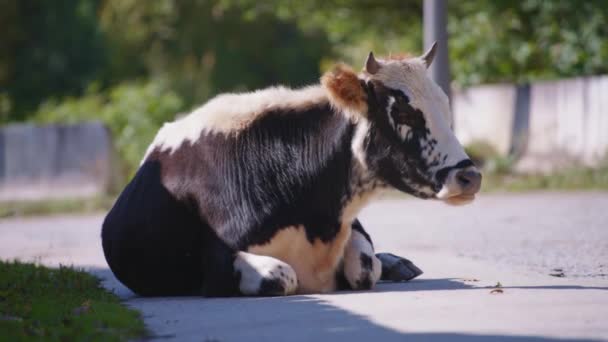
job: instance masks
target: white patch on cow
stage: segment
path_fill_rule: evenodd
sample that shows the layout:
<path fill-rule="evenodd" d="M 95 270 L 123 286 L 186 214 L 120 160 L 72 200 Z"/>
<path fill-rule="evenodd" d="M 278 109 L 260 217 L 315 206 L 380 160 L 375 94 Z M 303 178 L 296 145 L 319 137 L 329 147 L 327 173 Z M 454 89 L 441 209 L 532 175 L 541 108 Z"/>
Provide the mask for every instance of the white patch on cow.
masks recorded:
<path fill-rule="evenodd" d="M 399 124 L 398 127 L 398 132 L 400 136 L 404 141 L 407 139 L 408 135 L 412 128 L 405 124 Z"/>
<path fill-rule="evenodd" d="M 343 224 L 336 236 L 326 243 L 318 239 L 312 243 L 308 240 L 303 226 L 292 226 L 280 229 L 267 244 L 250 246 L 247 251 L 254 254 L 270 256 L 283 261 L 292 266 L 296 273 L 299 283 L 297 292 L 302 294 L 311 293 L 326 293 L 336 290 L 335 273 L 343 254 L 351 233 L 350 225 Z"/>
<path fill-rule="evenodd" d="M 395 98 L 391 96 L 389 96 L 388 99 L 388 103 L 386 109 L 386 114 L 387 114 L 390 125 L 395 129 L 396 129 L 396 125 L 395 124 L 394 119 L 391 114 L 392 110 L 392 108 L 395 102 Z"/>
<path fill-rule="evenodd" d="M 375 256 L 373 246 L 359 231 L 353 230 L 348 244 L 345 250 L 344 257 L 344 273 L 347 280 L 353 289 L 357 289 L 359 283 L 367 279 L 372 287 L 374 286 L 381 276 L 382 270 L 382 265 L 380 260 Z M 370 258 L 372 262 L 372 270 L 364 269 L 361 259 L 361 255 L 364 255 Z"/>
<path fill-rule="evenodd" d="M 451 129 L 451 113 L 448 98 L 438 85 L 429 78 L 424 62 L 418 58 L 400 60 L 380 60 L 382 67 L 375 75 L 364 74 L 369 79 L 375 79 L 381 82 L 389 88 L 402 90 L 409 98 L 411 106 L 422 111 L 426 121 L 427 127 L 430 131 L 430 137 L 437 140 L 436 150 L 443 155 L 447 155 L 447 159 L 429 171 L 433 172 L 445 166 L 452 166 L 468 157 Z M 425 141 L 420 141 L 423 145 L 429 143 Z"/>
<path fill-rule="evenodd" d="M 292 89 L 284 87 L 274 87 L 247 93 L 235 94 L 231 93 L 219 95 L 209 101 L 189 114 L 173 122 L 164 124 L 157 134 L 154 140 L 148 149 L 145 159 L 150 152 L 157 148 L 163 151 L 168 150 L 172 152 L 185 142 L 192 143 L 198 139 L 203 132 L 210 133 L 237 134 L 248 126 L 256 119 L 274 109 L 306 107 L 328 101 L 326 91 L 320 86 L 311 86 L 299 89 Z"/>
<path fill-rule="evenodd" d="M 365 139 L 369 133 L 370 128 L 370 124 L 367 118 L 360 118 L 357 123 L 354 135 L 352 139 L 351 148 L 356 160 L 363 170 L 367 170 L 366 154 L 364 145 Z"/>
<path fill-rule="evenodd" d="M 292 267 L 286 263 L 272 257 L 259 255 L 243 252 L 238 252 L 233 265 L 235 270 L 240 273 L 240 279 L 239 288 L 242 294 L 247 295 L 259 295 L 264 280 L 274 281 L 278 281 L 283 285 L 284 291 L 283 295 L 295 294 L 298 284 L 296 273 Z"/>

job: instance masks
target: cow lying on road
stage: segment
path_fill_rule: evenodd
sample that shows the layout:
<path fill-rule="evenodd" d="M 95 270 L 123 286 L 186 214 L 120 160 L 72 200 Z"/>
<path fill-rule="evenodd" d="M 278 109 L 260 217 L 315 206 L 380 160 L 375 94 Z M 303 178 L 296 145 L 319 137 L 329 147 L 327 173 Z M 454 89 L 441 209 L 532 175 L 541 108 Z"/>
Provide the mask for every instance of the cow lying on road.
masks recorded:
<path fill-rule="evenodd" d="M 105 219 L 102 230 L 103 248 L 107 262 L 118 279 L 137 294 L 148 296 L 201 294 L 208 296 L 256 295 L 279 295 L 326 292 L 342 289 L 370 289 L 379 279 L 409 280 L 422 272 L 407 260 L 390 254 L 375 254 L 371 239 L 356 217 L 373 196 L 384 189 L 393 188 L 420 198 L 441 200 L 455 204 L 470 202 L 480 187 L 481 176 L 451 131 L 448 98 L 425 72 L 435 53 L 434 47 L 419 58 L 377 60 L 371 53 L 360 75 L 342 64 L 322 76 L 321 84 L 295 90 L 278 87 L 242 94 L 220 95 L 181 119 L 163 126 L 150 146 L 135 177 L 126 187 Z"/>

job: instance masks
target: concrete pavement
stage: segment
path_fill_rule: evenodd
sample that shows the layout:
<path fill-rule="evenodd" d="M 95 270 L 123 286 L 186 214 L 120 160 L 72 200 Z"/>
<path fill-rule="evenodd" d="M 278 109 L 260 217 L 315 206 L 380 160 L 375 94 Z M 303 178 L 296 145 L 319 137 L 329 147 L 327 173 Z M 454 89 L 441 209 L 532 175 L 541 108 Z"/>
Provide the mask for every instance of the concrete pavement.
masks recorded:
<path fill-rule="evenodd" d="M 375 202 L 361 214 L 361 221 L 373 237 L 377 251 L 388 251 L 411 258 L 426 273 L 410 283 L 378 285 L 374 291 L 270 298 L 138 298 L 116 281 L 105 265 L 99 239 L 102 216 L 82 216 L 0 220 L 0 259 L 35 260 L 48 265 L 71 264 L 85 267 L 105 279 L 104 284 L 125 299 L 126 304 L 142 311 L 144 318 L 155 338 L 195 341 L 310 341 L 361 341 L 373 339 L 380 341 L 487 341 L 608 340 L 608 193 L 593 193 L 543 193 L 496 195 L 481 195 L 474 204 L 464 207 L 450 207 L 436 202 L 390 198 Z M 497 283 L 501 284 L 502 293 L 491 293 Z"/>

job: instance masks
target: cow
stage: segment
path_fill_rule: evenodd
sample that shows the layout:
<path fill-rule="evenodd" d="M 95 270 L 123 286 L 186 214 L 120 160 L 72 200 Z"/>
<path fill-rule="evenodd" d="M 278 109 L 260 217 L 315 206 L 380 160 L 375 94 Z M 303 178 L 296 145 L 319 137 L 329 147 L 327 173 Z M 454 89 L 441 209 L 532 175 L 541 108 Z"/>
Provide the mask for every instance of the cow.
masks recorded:
<path fill-rule="evenodd" d="M 207 296 L 270 296 L 370 289 L 380 280 L 406 281 L 423 273 L 410 260 L 388 253 L 375 254 L 372 240 L 356 216 L 380 191 L 395 189 L 418 198 L 440 200 L 454 205 L 471 202 L 480 188 L 481 175 L 452 132 L 448 97 L 426 74 L 436 50 L 434 46 L 420 57 L 380 59 L 370 53 L 361 72 L 357 73 L 342 63 L 322 75 L 320 84 L 297 89 L 274 87 L 247 93 L 219 95 L 184 117 L 163 125 L 149 147 L 136 174 L 120 195 L 102 223 L 102 245 L 108 265 L 118 279 L 135 293 L 144 296 L 202 295 Z"/>

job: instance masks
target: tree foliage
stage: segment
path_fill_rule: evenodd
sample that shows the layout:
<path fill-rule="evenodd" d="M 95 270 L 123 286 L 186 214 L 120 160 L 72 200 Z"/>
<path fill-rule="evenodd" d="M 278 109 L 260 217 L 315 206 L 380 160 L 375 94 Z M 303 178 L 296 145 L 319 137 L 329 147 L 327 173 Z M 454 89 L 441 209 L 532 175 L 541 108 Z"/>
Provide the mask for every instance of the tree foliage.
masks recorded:
<path fill-rule="evenodd" d="M 47 1 L 43 0 L 11 1 L 0 1 L 0 104 L 11 108 L 0 109 L 0 112 L 14 120 L 24 119 L 27 113 L 35 109 L 39 102 L 46 97 L 78 94 L 92 82 L 102 77 L 105 50 L 100 30 L 96 23 L 97 0 L 65 0 Z"/>
<path fill-rule="evenodd" d="M 521 1 L 471 0 L 449 3 L 450 62 L 454 71 L 454 79 L 459 84 L 474 84 L 490 82 L 528 82 L 534 80 L 597 74 L 608 72 L 608 7 L 604 0 L 572 1 L 559 1 L 525 0 Z"/>
<path fill-rule="evenodd" d="M 26 119 L 45 98 L 81 95 L 93 83 L 100 90 L 134 78 L 161 79 L 184 99 L 187 106 L 195 106 L 218 92 L 252 89 L 279 83 L 299 85 L 317 81 L 320 59 L 331 54 L 329 42 L 320 30 L 301 31 L 292 21 L 280 19 L 270 13 L 261 15 L 255 20 L 244 20 L 244 12 L 239 8 L 227 8 L 214 1 L 190 0 L 157 0 L 152 2 L 141 0 L 59 0 L 50 2 L 41 0 L 7 0 L 0 3 L 0 24 L 0 112 L 6 121 Z"/>
<path fill-rule="evenodd" d="M 26 120 L 45 99 L 81 95 L 93 84 L 101 91 L 132 79 L 159 80 L 183 99 L 184 107 L 192 107 L 218 92 L 252 89 L 278 83 L 300 85 L 316 81 L 320 71 L 338 59 L 359 66 L 370 49 L 380 54 L 406 51 L 421 53 L 422 0 L 154 0 L 8 0 L 0 2 L 0 121 Z M 608 66 L 608 7 L 603 0 L 572 1 L 568 0 L 545 1 L 541 0 L 461 0 L 448 2 L 451 71 L 456 85 L 465 85 L 489 82 L 527 82 L 532 80 L 606 73 Z"/>

